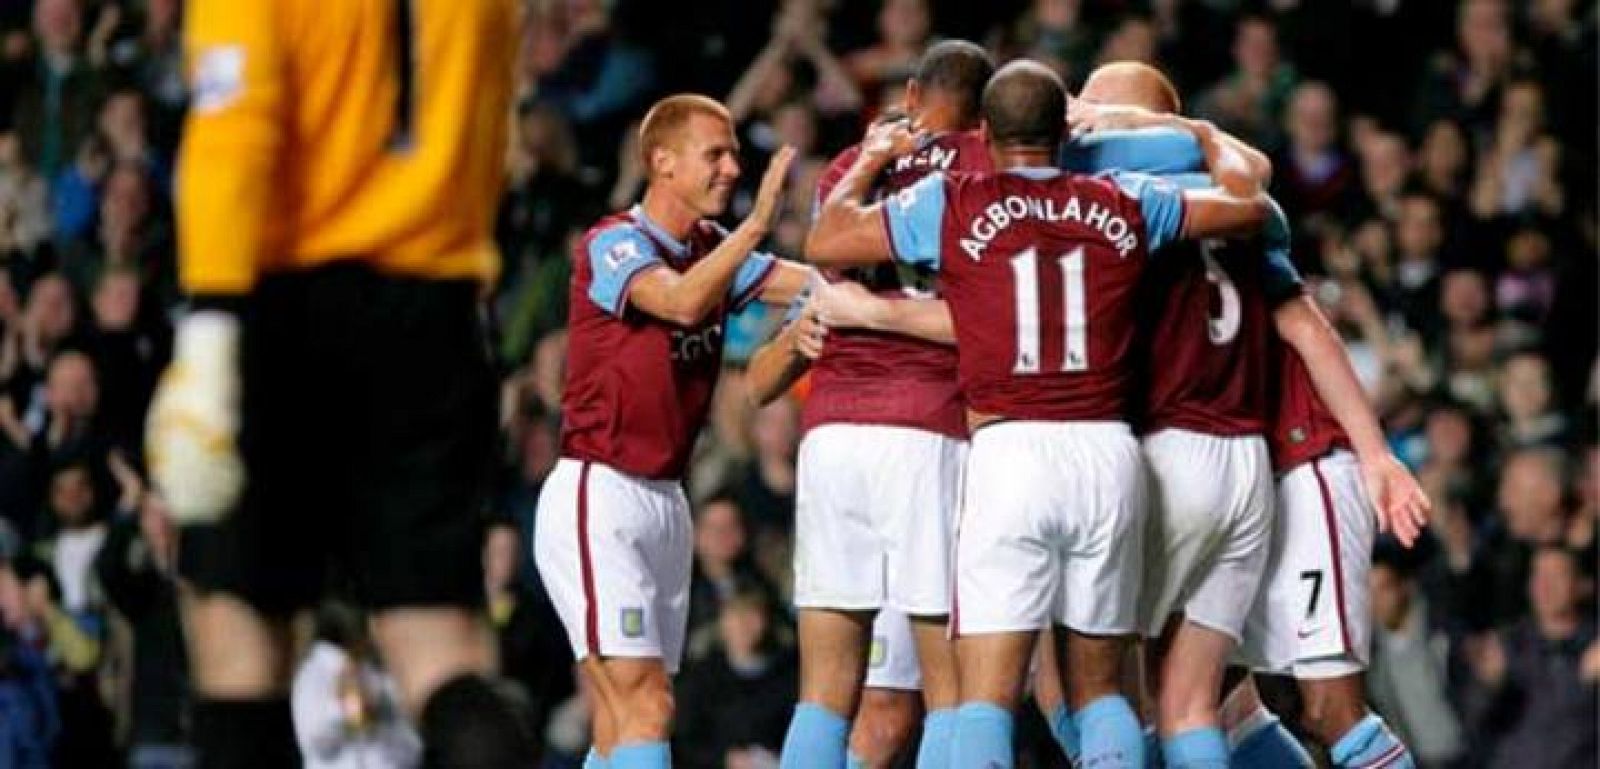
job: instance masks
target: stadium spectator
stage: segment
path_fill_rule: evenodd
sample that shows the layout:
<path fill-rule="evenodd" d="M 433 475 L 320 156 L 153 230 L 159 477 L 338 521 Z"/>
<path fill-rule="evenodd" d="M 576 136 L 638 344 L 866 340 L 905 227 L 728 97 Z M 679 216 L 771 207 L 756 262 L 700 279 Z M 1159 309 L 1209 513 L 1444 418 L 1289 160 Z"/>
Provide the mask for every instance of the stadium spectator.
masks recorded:
<path fill-rule="evenodd" d="M 21 545 L 16 534 L 8 528 L 0 528 L 0 596 L 0 690 L 0 761 L 20 769 L 49 769 L 54 747 L 62 731 L 56 683 L 47 654 L 47 641 L 37 612 L 16 570 Z"/>
<path fill-rule="evenodd" d="M 552 710 L 573 694 L 575 685 L 571 666 L 558 663 L 569 651 L 557 616 L 546 598 L 530 591 L 520 579 L 521 553 L 530 551 L 517 525 L 502 520 L 491 525 L 485 535 L 484 554 L 485 588 L 489 617 L 498 637 L 500 665 L 505 677 L 523 687 L 531 705 L 529 716 L 534 734 L 545 732 Z"/>
<path fill-rule="evenodd" d="M 725 496 L 717 496 L 700 506 L 695 522 L 694 539 L 695 558 L 691 580 L 688 628 L 690 636 L 698 629 L 710 626 L 715 623 L 724 603 L 742 587 L 754 586 L 776 605 L 779 595 L 777 591 L 756 566 L 752 555 L 747 517 L 735 500 Z"/>
<path fill-rule="evenodd" d="M 1299 85 L 1290 96 L 1285 121 L 1285 129 L 1288 139 L 1283 155 L 1275 165 L 1274 197 L 1292 217 L 1309 217 L 1348 216 L 1356 184 L 1356 169 L 1339 144 L 1339 119 L 1337 97 L 1326 83 L 1311 81 Z M 1302 242 L 1309 242 L 1315 231 L 1299 233 Z"/>
<path fill-rule="evenodd" d="M 1220 127 L 1260 147 L 1275 151 L 1281 144 L 1280 119 L 1298 78 L 1292 65 L 1282 60 L 1275 26 L 1271 18 L 1245 15 L 1237 24 L 1232 51 L 1234 70 L 1221 81 L 1205 91 L 1195 100 L 1195 114 L 1215 121 Z"/>
<path fill-rule="evenodd" d="M 83 140 L 92 132 L 95 112 L 103 89 L 101 75 L 84 56 L 82 9 L 78 0 L 37 0 L 33 10 L 35 58 L 20 74 L 24 79 L 17 88 L 14 105 L 16 125 L 23 143 L 25 156 L 46 178 L 51 178 L 66 165 Z"/>
<path fill-rule="evenodd" d="M 1448 698 L 1448 639 L 1430 624 L 1428 604 L 1413 580 L 1394 563 L 1377 558 L 1370 573 L 1372 605 L 1375 617 L 1372 662 L 1367 678 L 1368 691 L 1374 703 L 1424 767 L 1452 767 L 1465 753 L 1465 739 L 1461 723 Z"/>
<path fill-rule="evenodd" d="M 23 156 L 21 143 L 14 130 L 0 130 L 0 256 L 4 256 L 8 262 L 28 262 L 53 233 L 49 197 L 49 186 Z"/>
<path fill-rule="evenodd" d="M 932 35 L 932 12 L 927 0 L 883 0 L 876 22 L 878 38 L 875 43 L 846 57 L 845 66 L 864 95 L 866 105 L 881 104 L 883 93 L 900 88 L 912 73 Z M 874 116 L 870 111 L 865 117 L 870 118 Z"/>
<path fill-rule="evenodd" d="M 733 496 L 758 538 L 770 530 L 786 532 L 791 528 L 794 518 L 797 449 L 799 436 L 799 410 L 789 399 L 780 399 L 757 411 L 751 432 L 754 454 L 746 464 L 732 489 Z"/>
<path fill-rule="evenodd" d="M 291 698 L 295 734 L 306 769 L 361 769 L 372 766 L 411 769 L 421 764 L 422 741 L 401 712 L 397 684 L 374 660 L 372 646 L 364 627 L 364 619 L 352 608 L 331 601 L 317 611 L 316 637 L 294 675 Z"/>
<path fill-rule="evenodd" d="M 684 672 L 679 683 L 678 766 L 694 769 L 749 769 L 774 766 L 797 695 L 798 671 L 793 647 L 780 639 L 770 594 L 755 585 L 740 585 L 721 605 L 709 651 L 702 652 L 698 661 Z"/>

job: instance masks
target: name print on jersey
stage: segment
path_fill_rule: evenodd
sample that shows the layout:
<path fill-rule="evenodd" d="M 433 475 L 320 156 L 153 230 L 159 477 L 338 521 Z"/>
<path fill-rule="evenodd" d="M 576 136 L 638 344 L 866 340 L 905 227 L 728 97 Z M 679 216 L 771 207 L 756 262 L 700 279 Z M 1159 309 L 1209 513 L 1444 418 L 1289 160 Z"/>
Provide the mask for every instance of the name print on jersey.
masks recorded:
<path fill-rule="evenodd" d="M 1097 230 L 1124 259 L 1139 246 L 1139 238 L 1127 221 L 1099 202 L 1090 201 L 1086 215 L 1077 195 L 1070 196 L 1062 203 L 1053 198 L 1012 194 L 988 205 L 968 224 L 966 236 L 960 237 L 959 246 L 973 261 L 981 261 L 990 242 L 1014 223 L 1030 219 L 1048 222 L 1076 222 Z M 904 196 L 916 194 L 911 188 L 900 193 L 903 206 L 912 201 Z"/>

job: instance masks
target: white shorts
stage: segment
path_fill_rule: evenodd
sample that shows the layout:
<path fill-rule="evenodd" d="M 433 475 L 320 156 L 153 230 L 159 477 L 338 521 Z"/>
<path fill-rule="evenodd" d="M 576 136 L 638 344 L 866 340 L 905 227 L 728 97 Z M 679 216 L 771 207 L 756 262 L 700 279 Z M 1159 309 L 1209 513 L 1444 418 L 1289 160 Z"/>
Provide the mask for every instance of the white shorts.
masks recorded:
<path fill-rule="evenodd" d="M 1368 665 L 1371 634 L 1371 613 L 1368 581 L 1376 524 L 1357 461 L 1349 452 L 1339 451 L 1295 468 L 1278 480 L 1278 521 L 1265 577 L 1248 621 L 1241 653 L 1242 662 L 1258 670 L 1308 679 L 1339 677 L 1360 672 Z"/>
<path fill-rule="evenodd" d="M 930 431 L 880 425 L 826 424 L 809 431 L 800 444 L 797 477 L 794 604 L 798 607 L 866 611 L 889 606 L 910 615 L 931 616 L 949 614 L 951 534 L 967 444 Z"/>
<path fill-rule="evenodd" d="M 892 608 L 883 608 L 877 613 L 871 632 L 871 643 L 868 656 L 865 687 L 908 691 L 921 691 L 921 677 L 919 660 L 908 616 Z"/>
<path fill-rule="evenodd" d="M 1259 436 L 1216 436 L 1179 429 L 1165 429 L 1145 437 L 1143 444 L 1153 481 L 1145 534 L 1146 557 L 1141 606 L 1141 626 L 1149 637 L 1159 637 L 1170 615 L 1182 612 L 1186 620 L 1239 639 L 1266 566 L 1273 520 L 1273 476 L 1266 440 Z"/>
<path fill-rule="evenodd" d="M 1057 623 L 1083 633 L 1113 635 L 1137 631 L 1145 494 L 1145 470 L 1137 442 L 1126 424 L 1111 422 L 1000 422 L 979 429 L 972 440 L 956 544 L 956 599 L 952 614 L 952 635 L 1034 631 Z"/>
<path fill-rule="evenodd" d="M 562 458 L 547 477 L 538 502 L 534 541 L 534 561 L 579 661 L 592 654 L 604 657 L 660 658 L 670 674 L 677 671 L 684 646 L 692 559 L 692 522 L 687 498 L 677 481 L 643 479 L 600 464 Z"/>

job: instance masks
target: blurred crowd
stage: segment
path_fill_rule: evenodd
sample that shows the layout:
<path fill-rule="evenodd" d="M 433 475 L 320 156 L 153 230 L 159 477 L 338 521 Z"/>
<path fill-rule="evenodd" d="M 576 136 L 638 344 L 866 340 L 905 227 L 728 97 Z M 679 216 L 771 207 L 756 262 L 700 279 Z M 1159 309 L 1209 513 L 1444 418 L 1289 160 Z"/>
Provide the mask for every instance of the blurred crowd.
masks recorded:
<path fill-rule="evenodd" d="M 819 170 L 879 112 L 897 105 L 907 76 L 929 42 L 956 36 L 984 43 L 1001 61 L 1023 55 L 1049 62 L 1073 88 L 1099 63 L 1133 58 L 1162 66 L 1180 86 L 1188 113 L 1208 118 L 1271 153 L 1274 193 L 1294 222 L 1296 262 L 1344 336 L 1399 456 L 1419 473 L 1437 506 L 1432 535 L 1412 552 L 1380 541 L 1373 578 L 1373 700 L 1425 766 L 1590 767 L 1597 751 L 1595 585 L 1600 497 L 1597 448 L 1596 13 L 1593 0 L 987 0 L 694 0 L 527 0 L 505 194 L 495 227 L 507 269 L 491 300 L 503 386 L 503 455 L 484 553 L 486 594 L 508 674 L 528 691 L 548 767 L 576 766 L 589 738 L 565 640 L 526 556 L 540 482 L 557 459 L 572 244 L 598 216 L 631 203 L 643 184 L 632 128 L 654 97 L 686 89 L 725 99 L 738 124 L 745 174 L 731 217 L 743 216 L 769 152 L 786 143 L 799 149 L 771 250 L 799 257 Z M 179 311 L 171 204 L 172 168 L 185 106 L 178 0 L 0 0 L 0 767 L 187 767 L 184 657 L 170 568 L 174 539 L 142 479 L 142 419 Z M 744 393 L 740 365 L 777 319 L 756 306 L 730 323 L 726 373 L 688 481 L 696 518 L 689 658 L 678 681 L 680 766 L 772 767 L 796 691 L 796 655 L 788 604 L 798 410 L 790 399 L 756 411 Z M 303 749 L 312 765 L 409 765 L 417 750 L 355 616 L 337 604 L 323 610 L 294 696 Z M 1020 755 L 1032 766 L 1061 765 L 1046 740 Z"/>

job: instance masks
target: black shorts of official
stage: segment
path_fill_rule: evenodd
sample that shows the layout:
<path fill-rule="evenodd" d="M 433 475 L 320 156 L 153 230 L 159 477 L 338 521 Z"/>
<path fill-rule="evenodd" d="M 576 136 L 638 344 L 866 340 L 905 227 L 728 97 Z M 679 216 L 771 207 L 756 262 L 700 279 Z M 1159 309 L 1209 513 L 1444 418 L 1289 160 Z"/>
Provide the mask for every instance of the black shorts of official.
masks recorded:
<path fill-rule="evenodd" d="M 478 305 L 476 283 L 393 278 L 353 263 L 264 278 L 248 301 L 241 330 L 242 406 L 240 448 L 249 478 L 241 506 L 220 523 L 186 528 L 180 540 L 180 571 L 198 588 L 235 594 L 271 616 L 310 607 L 329 589 L 373 610 L 420 606 L 477 606 L 483 602 L 481 551 L 485 508 L 496 442 L 496 387 Z"/>

